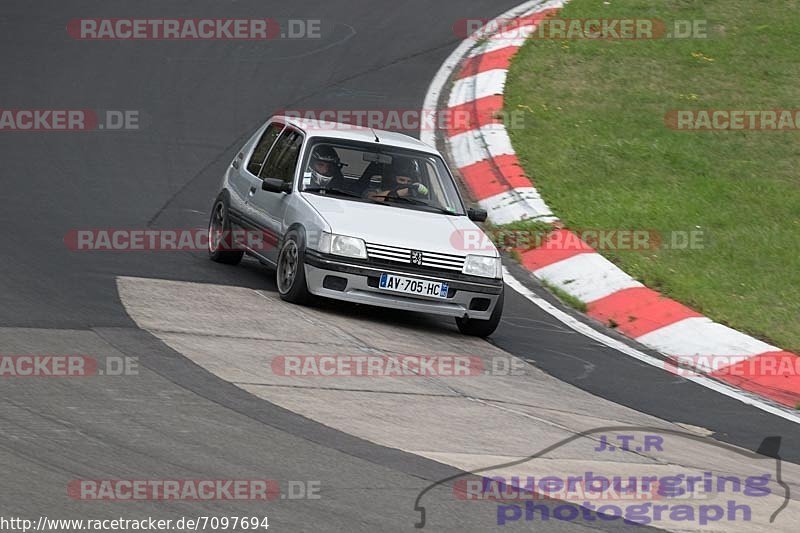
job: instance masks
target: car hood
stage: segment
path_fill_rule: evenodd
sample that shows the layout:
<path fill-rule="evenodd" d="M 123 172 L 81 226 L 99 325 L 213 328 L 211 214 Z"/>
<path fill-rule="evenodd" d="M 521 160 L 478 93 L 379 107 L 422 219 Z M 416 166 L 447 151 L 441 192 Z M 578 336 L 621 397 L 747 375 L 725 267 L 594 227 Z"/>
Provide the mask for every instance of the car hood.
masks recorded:
<path fill-rule="evenodd" d="M 346 200 L 338 198 L 306 193 L 304 197 L 322 216 L 330 226 L 333 233 L 362 238 L 368 243 L 459 255 L 471 254 L 489 256 L 497 256 L 498 252 L 481 231 L 479 227 L 466 216 L 453 216 L 437 213 L 382 204 Z"/>

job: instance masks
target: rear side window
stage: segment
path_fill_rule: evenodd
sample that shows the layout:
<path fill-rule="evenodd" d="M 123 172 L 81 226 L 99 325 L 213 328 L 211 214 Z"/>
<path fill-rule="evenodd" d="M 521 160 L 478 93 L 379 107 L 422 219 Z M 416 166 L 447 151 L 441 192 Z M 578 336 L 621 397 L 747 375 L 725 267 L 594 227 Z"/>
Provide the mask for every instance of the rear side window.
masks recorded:
<path fill-rule="evenodd" d="M 262 169 L 262 173 L 258 176 L 262 179 L 270 178 L 279 179 L 285 182 L 292 182 L 295 172 L 303 139 L 302 133 L 293 130 L 287 129 L 279 139 L 275 145 Z"/>
<path fill-rule="evenodd" d="M 253 175 L 258 176 L 266 158 L 270 150 L 278 136 L 283 129 L 283 125 L 278 123 L 272 123 L 267 128 L 256 146 L 247 166 L 247 170 Z"/>

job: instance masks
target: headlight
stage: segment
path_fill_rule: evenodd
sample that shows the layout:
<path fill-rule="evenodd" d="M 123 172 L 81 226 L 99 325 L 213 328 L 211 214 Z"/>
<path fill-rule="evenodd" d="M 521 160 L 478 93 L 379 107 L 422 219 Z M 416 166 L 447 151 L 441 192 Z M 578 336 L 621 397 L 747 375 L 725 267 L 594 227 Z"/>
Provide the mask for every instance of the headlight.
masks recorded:
<path fill-rule="evenodd" d="M 501 264 L 501 259 L 498 257 L 491 257 L 475 255 L 467 255 L 462 271 L 464 274 L 492 278 L 500 278 L 502 269 Z"/>
<path fill-rule="evenodd" d="M 347 236 L 328 233 L 323 233 L 319 242 L 319 251 L 323 253 L 362 259 L 367 259 L 365 242 L 361 239 Z"/>

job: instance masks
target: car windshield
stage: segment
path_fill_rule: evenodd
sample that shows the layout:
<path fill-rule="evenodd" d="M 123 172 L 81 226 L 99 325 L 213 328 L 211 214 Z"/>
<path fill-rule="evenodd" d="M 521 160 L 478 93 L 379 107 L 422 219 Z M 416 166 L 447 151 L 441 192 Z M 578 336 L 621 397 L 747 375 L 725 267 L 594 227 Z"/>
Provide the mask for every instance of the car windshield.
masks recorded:
<path fill-rule="evenodd" d="M 452 215 L 464 215 L 464 209 L 453 179 L 440 157 L 427 153 L 373 144 L 329 139 L 321 139 L 312 144 L 306 152 L 301 190 L 310 193 L 339 197 L 344 200 L 380 203 L 392 207 L 421 210 Z"/>

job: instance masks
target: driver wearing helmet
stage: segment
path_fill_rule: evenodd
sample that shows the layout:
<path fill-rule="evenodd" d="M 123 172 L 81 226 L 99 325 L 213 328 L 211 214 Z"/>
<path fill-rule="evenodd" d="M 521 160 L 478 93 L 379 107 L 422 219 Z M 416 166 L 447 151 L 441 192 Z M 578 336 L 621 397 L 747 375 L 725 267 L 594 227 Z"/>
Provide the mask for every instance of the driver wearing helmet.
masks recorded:
<path fill-rule="evenodd" d="M 401 197 L 411 197 L 416 198 L 423 197 L 427 197 L 429 190 L 422 182 L 422 173 L 418 160 L 407 158 L 396 158 L 394 163 L 387 173 L 383 180 L 381 190 L 368 192 L 368 197 L 374 200 L 383 201 L 388 197 L 396 196 Z"/>
<path fill-rule="evenodd" d="M 329 187 L 333 178 L 340 174 L 341 164 L 340 159 L 336 151 L 331 146 L 323 145 L 317 147 L 314 151 L 311 156 L 309 167 L 311 178 L 308 188 L 325 188 Z"/>

